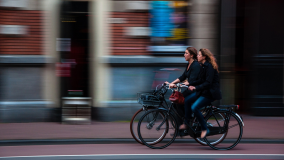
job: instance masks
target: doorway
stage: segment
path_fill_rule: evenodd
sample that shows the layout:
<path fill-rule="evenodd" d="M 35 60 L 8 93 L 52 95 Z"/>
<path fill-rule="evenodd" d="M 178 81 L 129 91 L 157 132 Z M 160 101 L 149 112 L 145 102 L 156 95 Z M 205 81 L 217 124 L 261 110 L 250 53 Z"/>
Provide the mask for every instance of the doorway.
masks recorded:
<path fill-rule="evenodd" d="M 59 38 L 57 38 L 57 50 L 59 54 L 60 60 L 56 65 L 57 74 L 60 78 L 60 93 L 62 117 L 62 123 L 68 122 L 77 123 L 86 122 L 91 123 L 91 102 L 89 86 L 89 17 L 89 8 L 88 10 L 89 2 L 87 1 L 69 1 L 65 0 L 61 2 L 60 19 L 60 31 Z"/>
<path fill-rule="evenodd" d="M 89 34 L 89 13 L 88 9 L 89 1 L 63 1 L 61 5 L 60 18 L 60 38 L 57 38 L 57 43 L 61 43 L 59 48 L 60 52 L 60 61 L 58 65 L 61 71 L 60 75 L 60 93 L 61 97 L 89 97 Z"/>

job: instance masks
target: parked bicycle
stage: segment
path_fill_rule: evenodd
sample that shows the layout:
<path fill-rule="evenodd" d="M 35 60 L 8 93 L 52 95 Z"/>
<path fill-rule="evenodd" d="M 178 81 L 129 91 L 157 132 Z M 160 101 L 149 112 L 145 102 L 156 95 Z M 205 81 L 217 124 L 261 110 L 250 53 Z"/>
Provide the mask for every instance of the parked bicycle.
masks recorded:
<path fill-rule="evenodd" d="M 149 106 L 154 105 L 159 107 L 155 109 L 148 109 L 146 113 L 141 117 L 138 123 L 137 130 L 139 139 L 137 139 L 150 148 L 155 149 L 161 149 L 166 147 L 170 145 L 175 139 L 179 135 L 183 136 L 188 135 L 195 139 L 199 143 L 203 145 L 208 145 L 212 148 L 218 150 L 228 150 L 234 148 L 240 141 L 242 137 L 243 129 L 244 124 L 242 118 L 236 113 L 232 110 L 238 109 L 238 105 L 224 105 L 214 106 L 210 105 L 203 108 L 202 112 L 208 128 L 211 132 L 203 139 L 199 138 L 201 133 L 201 128 L 199 123 L 195 117 L 188 123 L 185 124 L 189 126 L 189 128 L 185 130 L 179 130 L 178 128 L 184 120 L 183 113 L 182 115 L 177 112 L 177 106 L 175 103 L 171 103 L 169 107 L 167 103 L 166 103 L 164 95 L 169 89 L 167 85 L 163 84 L 161 88 L 154 92 L 160 94 L 147 95 L 149 96 L 141 94 L 139 100 L 141 104 L 149 104 Z M 178 83 L 178 89 L 182 87 L 188 87 Z"/>

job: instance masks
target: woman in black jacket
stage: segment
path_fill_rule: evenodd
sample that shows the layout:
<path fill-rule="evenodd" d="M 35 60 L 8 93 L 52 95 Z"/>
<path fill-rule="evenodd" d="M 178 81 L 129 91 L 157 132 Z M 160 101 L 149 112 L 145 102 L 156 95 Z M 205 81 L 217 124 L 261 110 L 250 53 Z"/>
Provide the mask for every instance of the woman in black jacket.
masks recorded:
<path fill-rule="evenodd" d="M 198 79 L 199 71 L 200 73 L 201 68 L 200 64 L 196 61 L 197 57 L 197 50 L 193 47 L 188 47 L 185 52 L 184 56 L 186 61 L 188 61 L 188 63 L 185 70 L 181 76 L 169 84 L 170 89 L 171 88 L 175 88 L 177 86 L 174 84 L 187 80 L 187 82 L 185 82 L 185 85 L 189 85 L 190 84 Z M 168 83 L 170 82 L 166 82 L 164 83 Z"/>
<path fill-rule="evenodd" d="M 212 53 L 207 49 L 202 48 L 199 52 L 197 57 L 199 62 L 202 64 L 202 70 L 199 75 L 198 81 L 193 82 L 188 84 L 190 85 L 188 89 L 192 91 L 194 90 L 197 92 L 192 93 L 192 94 L 185 98 L 185 116 L 186 120 L 189 120 L 193 112 L 197 118 L 197 119 L 201 125 L 201 131 L 202 129 L 201 138 L 204 138 L 209 131 L 206 125 L 206 123 L 200 111 L 200 107 L 201 108 L 215 100 L 219 100 L 222 98 L 220 89 L 219 80 L 218 66 L 216 62 L 216 60 Z M 188 127 L 184 124 L 180 126 L 180 129 L 185 129 Z"/>

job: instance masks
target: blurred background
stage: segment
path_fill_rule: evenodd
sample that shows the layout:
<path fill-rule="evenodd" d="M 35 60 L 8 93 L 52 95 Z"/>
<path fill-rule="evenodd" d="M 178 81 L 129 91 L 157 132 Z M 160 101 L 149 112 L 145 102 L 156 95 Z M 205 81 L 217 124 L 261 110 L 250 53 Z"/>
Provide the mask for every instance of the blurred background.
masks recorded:
<path fill-rule="evenodd" d="M 240 105 L 239 113 L 260 116 L 284 116 L 283 94 L 284 88 L 283 74 L 284 48 L 284 0 L 198 0 L 176 1 L 155 1 L 141 0 L 137 1 L 111 0 L 0 0 L 0 112 L 0 122 L 45 122 L 78 121 L 113 121 L 130 120 L 132 116 L 141 106 L 136 99 L 137 92 L 144 92 L 151 91 L 158 84 L 168 81 L 173 81 L 183 73 L 186 65 L 183 55 L 186 48 L 192 46 L 198 50 L 202 48 L 208 48 L 217 57 L 220 73 L 220 81 L 223 99 L 213 103 L 218 104 L 236 104 Z"/>

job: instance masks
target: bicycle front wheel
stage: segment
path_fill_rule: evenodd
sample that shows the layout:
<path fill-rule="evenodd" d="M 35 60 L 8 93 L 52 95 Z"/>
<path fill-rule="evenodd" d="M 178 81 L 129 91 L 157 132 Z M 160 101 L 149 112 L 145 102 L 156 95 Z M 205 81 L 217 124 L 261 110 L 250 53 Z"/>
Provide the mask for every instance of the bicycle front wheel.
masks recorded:
<path fill-rule="evenodd" d="M 139 138 L 137 131 L 138 124 L 139 120 L 147 111 L 151 109 L 155 109 L 155 107 L 147 107 L 147 110 L 143 110 L 143 108 L 139 109 L 133 116 L 130 122 L 130 130 L 131 134 L 135 141 L 137 141 L 139 143 L 144 145 L 142 141 Z M 163 139 L 159 137 L 158 139 L 151 141 L 153 142 L 149 142 L 147 143 L 153 144 L 158 143 Z M 162 136 L 163 138 L 163 135 Z"/>
<path fill-rule="evenodd" d="M 225 110 L 217 110 L 207 117 L 206 118 L 207 124 L 209 123 L 211 126 L 207 128 L 210 130 L 210 134 L 205 137 L 204 139 L 211 148 L 217 150 L 229 150 L 235 147 L 240 141 L 242 137 L 243 130 L 243 126 L 241 121 L 237 115 L 233 112 L 232 112 Z M 226 134 L 226 137 L 220 143 L 216 144 L 212 143 L 221 136 L 223 135 Z"/>
<path fill-rule="evenodd" d="M 142 116 L 139 121 L 138 126 L 138 131 L 139 139 L 148 147 L 154 149 L 161 149 L 166 147 L 170 145 L 175 139 L 177 135 L 177 128 L 176 121 L 172 116 L 167 114 L 167 112 L 162 110 L 156 109 L 149 111 Z M 157 142 L 158 140 L 158 143 L 154 143 L 152 142 Z"/>

